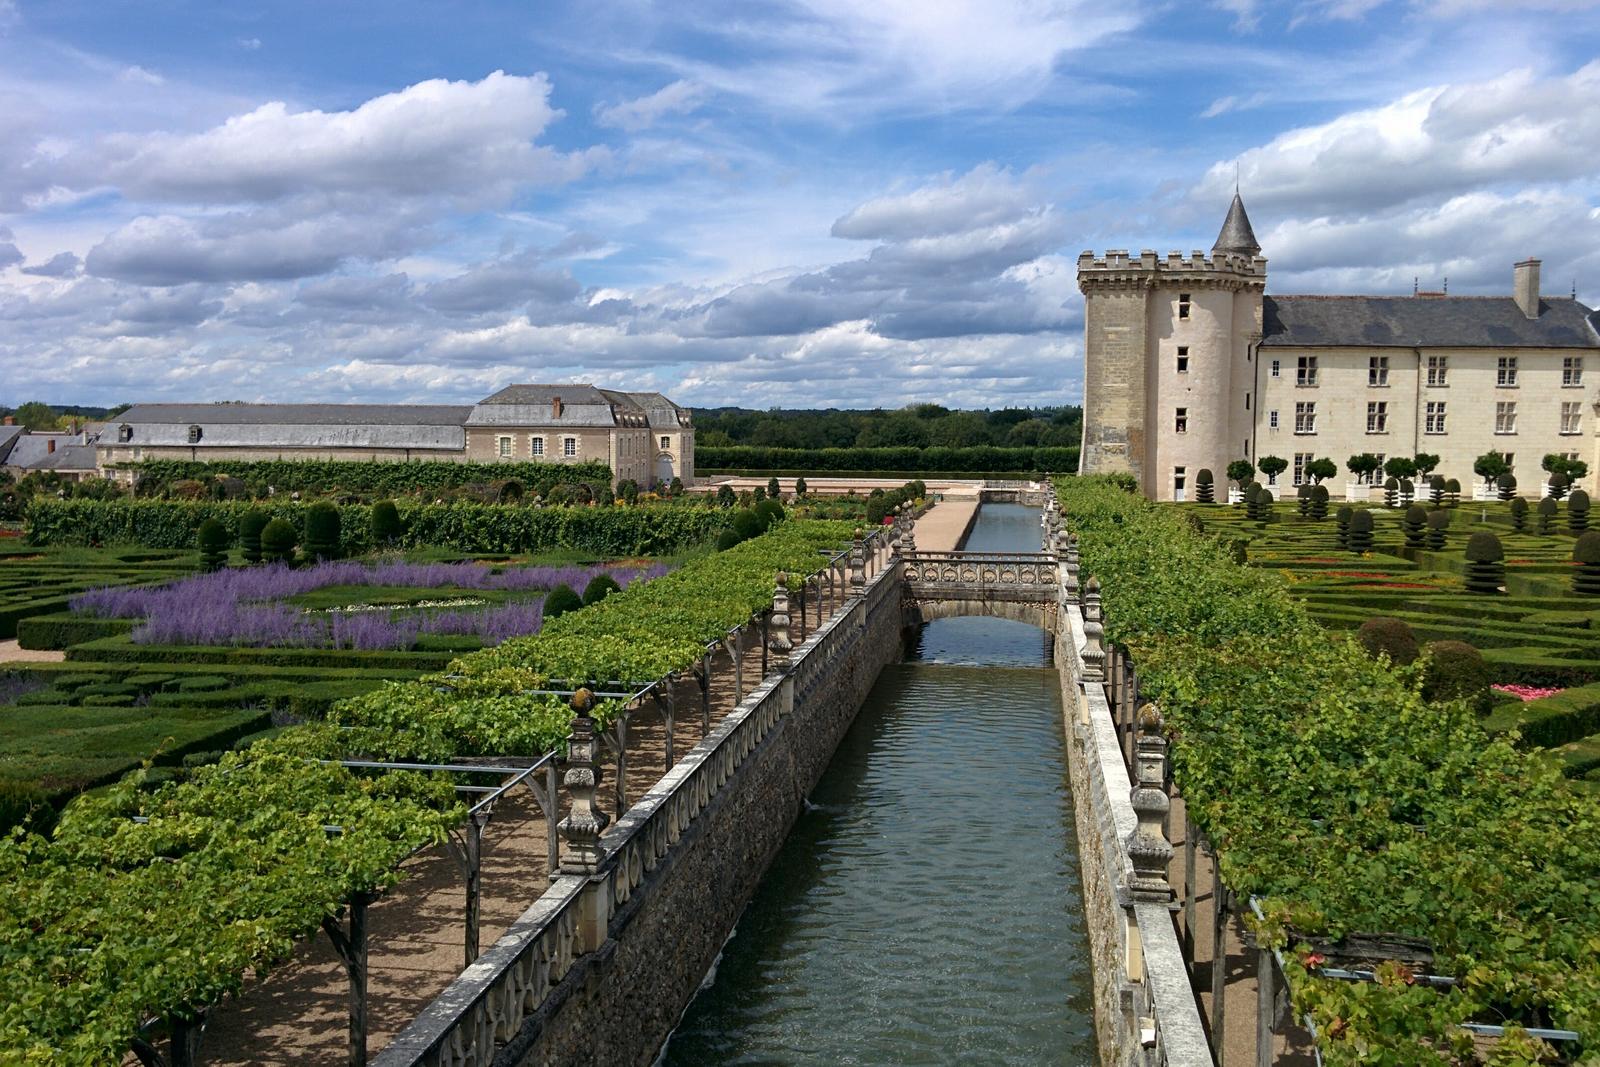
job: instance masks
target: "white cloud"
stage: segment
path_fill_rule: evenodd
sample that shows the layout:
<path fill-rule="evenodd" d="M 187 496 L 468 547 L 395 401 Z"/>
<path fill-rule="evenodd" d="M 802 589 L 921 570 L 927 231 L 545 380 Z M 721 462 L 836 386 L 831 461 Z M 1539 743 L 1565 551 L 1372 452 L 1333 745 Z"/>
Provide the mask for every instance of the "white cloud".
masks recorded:
<path fill-rule="evenodd" d="M 122 81 L 152 86 L 160 86 L 165 84 L 165 78 L 138 65 L 133 65 L 124 69 L 119 76 Z"/>
<path fill-rule="evenodd" d="M 256 51 L 260 49 L 262 45 L 261 39 L 257 37 L 242 37 L 237 39 L 237 44 L 242 48 L 249 51 Z"/>
<path fill-rule="evenodd" d="M 934 182 L 911 191 L 868 200 L 837 220 L 831 230 L 833 236 L 854 239 L 910 239 L 955 234 L 1001 222 L 1013 221 L 1031 212 L 1036 206 L 1036 197 L 1007 170 L 985 162 L 959 178 L 947 173 Z"/>
<path fill-rule="evenodd" d="M 619 128 L 628 132 L 637 132 L 653 126 L 667 115 L 690 113 L 700 106 L 707 95 L 706 87 L 691 81 L 681 79 L 668 84 L 654 93 L 613 105 L 596 107 L 596 119 L 601 125 Z"/>

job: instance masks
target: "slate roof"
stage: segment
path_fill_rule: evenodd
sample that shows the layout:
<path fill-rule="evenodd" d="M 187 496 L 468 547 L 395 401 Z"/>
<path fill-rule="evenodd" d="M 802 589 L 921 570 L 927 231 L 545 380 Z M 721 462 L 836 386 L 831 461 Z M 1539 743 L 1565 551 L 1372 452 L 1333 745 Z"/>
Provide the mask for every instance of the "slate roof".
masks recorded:
<path fill-rule="evenodd" d="M 98 466 L 95 446 L 91 444 L 69 444 L 58 446 L 56 450 L 41 457 L 29 468 L 35 470 L 80 471 L 96 470 Z"/>
<path fill-rule="evenodd" d="M 681 429 L 690 422 L 689 411 L 676 404 L 660 392 L 634 392 L 619 394 L 643 409 L 647 416 L 649 425 L 653 428 Z"/>
<path fill-rule="evenodd" d="M 93 448 L 87 444 L 84 434 L 48 433 L 24 432 L 12 439 L 10 448 L 5 457 L 5 465 L 25 470 L 52 469 L 85 469 L 94 467 Z M 89 460 L 81 465 L 64 464 L 60 458 L 67 449 L 87 448 Z"/>
<path fill-rule="evenodd" d="M 101 444 L 159 447 L 190 446 L 189 427 L 200 426 L 201 437 L 197 447 L 241 447 L 267 449 L 323 448 L 457 450 L 465 448 L 465 421 L 473 409 L 466 405 L 230 404 L 137 404 L 106 425 Z M 132 436 L 123 441 L 120 427 L 131 426 Z"/>
<path fill-rule="evenodd" d="M 20 426 L 0 426 L 0 463 L 4 463 L 16 439 L 22 435 L 24 428 Z"/>
<path fill-rule="evenodd" d="M 1222 252 L 1230 252 L 1253 256 L 1260 254 L 1261 248 L 1255 236 L 1240 195 L 1236 192 L 1222 228 L 1212 249 L 1213 253 Z"/>
<path fill-rule="evenodd" d="M 1265 296 L 1263 347 L 1320 347 L 1329 346 L 1490 348 L 1507 347 L 1600 349 L 1600 317 L 1572 298 L 1543 298 L 1538 319 L 1528 319 L 1511 297 L 1301 296 Z"/>
<path fill-rule="evenodd" d="M 553 385 L 535 384 L 510 385 L 486 398 L 475 406 L 465 423 L 470 426 L 530 426 L 559 428 L 594 427 L 610 427 L 623 424 L 623 416 L 644 417 L 645 411 L 627 394 L 598 388 L 590 384 L 570 383 Z M 554 415 L 554 402 L 561 400 L 561 415 Z"/>

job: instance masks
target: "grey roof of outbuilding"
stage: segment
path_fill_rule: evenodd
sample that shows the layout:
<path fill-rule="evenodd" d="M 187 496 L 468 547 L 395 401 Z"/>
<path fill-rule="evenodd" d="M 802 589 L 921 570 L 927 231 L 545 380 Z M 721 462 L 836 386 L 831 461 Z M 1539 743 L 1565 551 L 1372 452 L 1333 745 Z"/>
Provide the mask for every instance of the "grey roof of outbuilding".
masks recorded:
<path fill-rule="evenodd" d="M 644 410 L 648 418 L 649 425 L 653 428 L 681 429 L 683 425 L 679 416 L 688 417 L 688 411 L 675 403 L 660 392 L 632 392 L 619 394 Z"/>
<path fill-rule="evenodd" d="M 268 404 L 208 403 L 204 404 L 153 404 L 135 405 L 107 423 L 107 429 L 126 423 L 179 423 L 205 426 L 222 425 L 461 425 L 473 408 L 469 405 Z"/>
<path fill-rule="evenodd" d="M 507 386 L 479 403 L 465 422 L 470 426 L 575 428 L 580 427 L 610 427 L 618 424 L 618 408 L 637 415 L 645 414 L 633 400 L 626 395 L 580 383 L 550 385 L 528 384 Z M 561 415 L 554 416 L 554 402 L 561 400 Z"/>
<path fill-rule="evenodd" d="M 78 471 L 96 470 L 98 466 L 95 446 L 91 444 L 69 444 L 64 446 L 58 446 L 56 450 L 41 457 L 29 468 L 36 470 Z"/>
<path fill-rule="evenodd" d="M 1264 346 L 1315 347 L 1333 346 L 1498 348 L 1503 347 L 1600 348 L 1596 319 L 1587 307 L 1570 298 L 1543 298 L 1540 317 L 1529 320 L 1511 297 L 1300 296 L 1268 296 L 1264 298 Z"/>
<path fill-rule="evenodd" d="M 59 463 L 52 458 L 62 450 L 85 445 L 85 438 L 83 434 L 74 435 L 62 433 L 36 433 L 24 432 L 13 440 L 11 447 L 5 458 L 6 465 L 25 470 L 46 469 L 59 469 Z M 93 467 L 92 461 L 86 466 Z"/>
<path fill-rule="evenodd" d="M 0 463 L 4 463 L 14 443 L 23 434 L 23 427 L 17 426 L 0 426 Z"/>
<path fill-rule="evenodd" d="M 219 404 L 155 404 L 134 406 L 109 423 L 100 439 L 103 446 L 117 444 L 154 447 L 189 447 L 189 427 L 200 426 L 201 434 L 197 447 L 283 449 L 318 448 L 460 450 L 466 446 L 464 424 L 472 408 L 466 405 Z M 120 432 L 123 425 L 131 427 L 131 437 L 122 441 Z"/>

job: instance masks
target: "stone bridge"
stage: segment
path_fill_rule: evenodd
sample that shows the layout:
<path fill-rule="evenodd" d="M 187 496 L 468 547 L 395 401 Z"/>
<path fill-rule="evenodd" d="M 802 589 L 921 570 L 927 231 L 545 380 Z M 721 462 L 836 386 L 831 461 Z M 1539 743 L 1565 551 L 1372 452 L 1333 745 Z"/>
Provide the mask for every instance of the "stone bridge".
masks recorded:
<path fill-rule="evenodd" d="M 901 552 L 903 588 L 902 607 L 906 625 L 911 626 L 943 618 L 962 616 L 996 617 L 1031 624 L 1054 634 L 1058 626 L 1060 596 L 1058 556 L 1054 553 L 926 552 L 913 550 Z"/>

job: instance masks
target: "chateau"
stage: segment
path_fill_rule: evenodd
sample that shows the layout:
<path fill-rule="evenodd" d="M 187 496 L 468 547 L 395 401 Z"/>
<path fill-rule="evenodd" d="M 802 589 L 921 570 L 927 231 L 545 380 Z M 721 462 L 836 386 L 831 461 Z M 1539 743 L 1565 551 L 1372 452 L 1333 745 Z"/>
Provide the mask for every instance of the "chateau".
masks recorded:
<path fill-rule="evenodd" d="M 1230 461 L 1278 456 L 1290 467 L 1270 483 L 1279 497 L 1305 481 L 1303 469 L 1313 458 L 1330 457 L 1342 471 L 1328 486 L 1335 496 L 1365 492 L 1344 470 L 1348 457 L 1362 452 L 1389 458 L 1430 452 L 1442 458 L 1434 473 L 1474 486 L 1474 459 L 1492 450 L 1504 455 L 1524 495 L 1543 495 L 1542 458 L 1551 452 L 1587 462 L 1590 473 L 1579 483 L 1593 493 L 1600 464 L 1596 451 L 1600 373 L 1600 315 L 1572 298 L 1540 296 L 1540 262 L 1534 258 L 1514 265 L 1509 296 L 1268 296 L 1267 263 L 1237 193 L 1210 254 L 1083 252 L 1078 259 L 1078 281 L 1085 298 L 1085 404 L 1081 470 L 1086 473 L 1131 472 L 1154 500 L 1191 500 L 1197 472 L 1208 468 L 1221 488 Z"/>
<path fill-rule="evenodd" d="M 606 463 L 618 481 L 632 479 L 642 486 L 667 485 L 675 476 L 692 485 L 694 471 L 694 430 L 690 412 L 659 393 L 627 393 L 582 384 L 511 385 L 473 405 L 240 404 L 228 403 L 135 405 L 105 425 L 95 446 L 99 467 L 112 477 L 131 480 L 132 472 L 114 469 L 112 465 L 149 459 L 224 460 L 322 460 Z"/>

